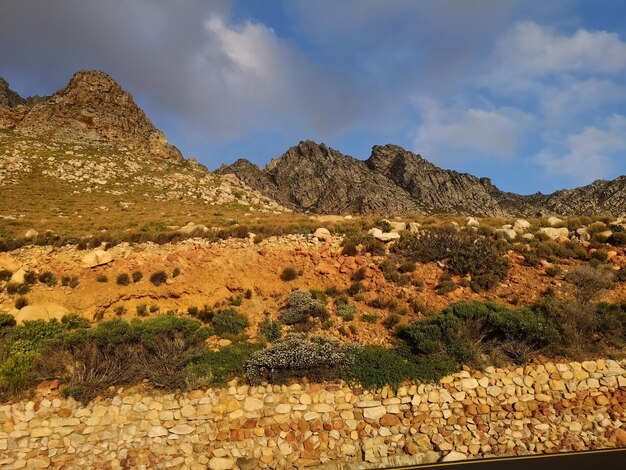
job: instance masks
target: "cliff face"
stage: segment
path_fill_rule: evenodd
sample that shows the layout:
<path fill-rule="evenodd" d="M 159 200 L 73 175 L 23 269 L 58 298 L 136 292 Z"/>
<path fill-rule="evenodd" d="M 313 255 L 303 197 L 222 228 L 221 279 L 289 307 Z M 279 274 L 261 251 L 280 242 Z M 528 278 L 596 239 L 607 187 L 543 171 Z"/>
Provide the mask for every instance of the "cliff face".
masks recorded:
<path fill-rule="evenodd" d="M 331 214 L 438 214 L 442 213 L 491 217 L 522 216 L 537 216 L 547 214 L 576 215 L 623 215 L 626 211 L 626 176 L 610 181 L 597 181 L 590 185 L 576 189 L 559 191 L 551 195 L 538 195 L 524 196 L 501 191 L 486 178 L 478 178 L 470 174 L 441 169 L 420 156 L 395 145 L 375 146 L 370 157 L 365 162 L 343 154 L 322 144 L 306 141 L 290 149 L 263 169 L 245 160 L 239 160 L 233 165 L 220 168 L 220 173 L 233 173 L 250 186 L 262 193 L 295 210 Z"/>

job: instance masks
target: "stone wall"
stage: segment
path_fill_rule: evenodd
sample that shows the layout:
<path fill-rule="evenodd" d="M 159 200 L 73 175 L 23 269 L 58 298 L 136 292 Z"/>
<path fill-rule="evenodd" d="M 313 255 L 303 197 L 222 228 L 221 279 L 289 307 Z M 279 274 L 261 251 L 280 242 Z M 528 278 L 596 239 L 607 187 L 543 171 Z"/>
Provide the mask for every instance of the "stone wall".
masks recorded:
<path fill-rule="evenodd" d="M 390 464 L 405 464 L 500 455 L 538 453 L 620 446 L 626 445 L 626 361 L 599 360 L 580 363 L 535 365 L 513 369 L 488 369 L 484 372 L 466 371 L 444 378 L 441 384 L 405 385 L 395 392 L 388 389 L 375 393 L 354 389 L 342 384 L 313 384 L 255 387 L 233 383 L 227 389 L 189 392 L 182 394 L 160 394 L 154 391 L 120 390 L 111 398 L 99 399 L 86 406 L 60 396 L 57 383 L 40 386 L 33 400 L 0 405 L 0 467 L 5 468 L 178 468 L 205 469 L 297 468 L 323 465 L 334 468 L 364 468 Z"/>

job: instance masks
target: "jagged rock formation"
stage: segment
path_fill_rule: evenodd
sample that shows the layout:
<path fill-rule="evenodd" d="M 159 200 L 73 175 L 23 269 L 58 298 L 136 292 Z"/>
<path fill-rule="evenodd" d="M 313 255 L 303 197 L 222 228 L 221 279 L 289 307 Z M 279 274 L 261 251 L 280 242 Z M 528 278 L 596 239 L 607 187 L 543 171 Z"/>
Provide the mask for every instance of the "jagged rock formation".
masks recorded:
<path fill-rule="evenodd" d="M 420 207 L 412 198 L 410 194 L 400 188 L 384 175 L 371 171 L 365 162 L 344 155 L 322 144 L 317 144 L 311 141 L 305 141 L 291 148 L 280 158 L 271 162 L 264 170 L 245 160 L 238 161 L 233 166 L 220 168 L 219 173 L 233 173 L 245 183 L 283 205 L 299 210 L 320 213 L 420 213 Z"/>
<path fill-rule="evenodd" d="M 156 129 L 144 113 L 135 103 L 131 94 L 125 91 L 110 76 L 100 71 L 80 71 L 73 76 L 66 87 L 52 95 L 49 99 L 35 99 L 25 100 L 9 90 L 3 94 L 0 82 L 0 107 L 6 101 L 5 107 L 14 113 L 12 126 L 4 124 L 4 128 L 12 128 L 19 135 L 59 142 L 97 146 L 106 145 L 124 146 L 135 152 L 145 153 L 171 161 L 183 161 L 180 151 L 169 144 L 163 133 Z M 17 109 L 24 105 L 27 109 Z M 10 121 L 10 117 L 3 120 Z"/>
<path fill-rule="evenodd" d="M 335 213 L 379 214 L 383 215 L 416 213 L 425 214 L 453 214 L 492 217 L 558 215 L 624 215 L 626 211 L 626 176 L 610 181 L 597 181 L 588 186 L 570 190 L 562 190 L 550 195 L 540 194 L 525 196 L 501 191 L 488 179 L 437 167 L 420 156 L 395 145 L 375 146 L 369 159 L 362 161 L 311 141 L 305 141 L 290 149 L 279 158 L 274 160 L 263 170 L 246 160 L 239 160 L 231 166 L 222 166 L 217 173 L 233 173 L 248 185 L 269 197 L 295 210 L 330 214 Z"/>

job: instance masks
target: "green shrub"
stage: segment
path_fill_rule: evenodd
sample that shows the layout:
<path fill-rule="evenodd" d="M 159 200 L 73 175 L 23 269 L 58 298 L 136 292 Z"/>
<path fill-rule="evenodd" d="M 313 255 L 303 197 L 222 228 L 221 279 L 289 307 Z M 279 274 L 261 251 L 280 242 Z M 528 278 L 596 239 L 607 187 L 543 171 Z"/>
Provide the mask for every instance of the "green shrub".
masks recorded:
<path fill-rule="evenodd" d="M 474 277 L 489 274 L 498 278 L 503 279 L 510 268 L 510 263 L 507 258 L 503 256 L 503 251 L 498 244 L 488 239 L 480 239 L 466 244 L 451 254 L 449 264 L 450 272 L 460 275 L 465 275 L 469 274 Z"/>
<path fill-rule="evenodd" d="M 89 320 L 75 313 L 67 314 L 62 317 L 61 323 L 65 325 L 68 330 L 72 330 L 82 328 L 90 328 L 91 324 Z"/>
<path fill-rule="evenodd" d="M 374 222 L 375 227 L 380 229 L 381 231 L 386 233 L 391 232 L 393 227 L 389 221 L 384 219 L 379 219 Z"/>
<path fill-rule="evenodd" d="M 75 288 L 78 286 L 79 282 L 78 278 L 73 276 L 74 277 L 71 277 L 68 284 L 70 288 L 74 289 Z"/>
<path fill-rule="evenodd" d="M 150 276 L 150 281 L 153 285 L 158 287 L 159 286 L 163 284 L 167 281 L 167 273 L 164 272 L 166 271 L 157 271 Z"/>
<path fill-rule="evenodd" d="M 400 355 L 394 350 L 378 346 L 348 346 L 346 352 L 348 365 L 342 368 L 340 373 L 343 380 L 353 384 L 360 385 L 366 389 L 379 389 L 386 385 L 396 389 L 406 380 L 417 378 L 416 366 Z"/>
<path fill-rule="evenodd" d="M 148 314 L 147 304 L 140 304 L 136 306 L 136 312 L 138 316 L 143 317 L 147 316 Z"/>
<path fill-rule="evenodd" d="M 251 289 L 247 289 L 244 294 L 245 299 L 251 299 L 253 295 L 253 293 Z"/>
<path fill-rule="evenodd" d="M 559 266 L 550 266 L 545 269 L 546 276 L 547 275 L 551 277 L 554 277 L 560 274 L 561 274 L 562 270 Z"/>
<path fill-rule="evenodd" d="M 132 277 L 133 283 L 137 283 L 138 282 L 143 278 L 143 274 L 139 271 L 135 271 L 132 273 Z"/>
<path fill-rule="evenodd" d="M 435 289 L 436 289 L 436 293 L 440 295 L 445 295 L 457 289 L 458 287 L 453 281 L 449 280 L 443 280 L 438 283 L 438 284 Z"/>
<path fill-rule="evenodd" d="M 354 282 L 348 289 L 348 294 L 352 296 L 353 296 L 365 290 L 365 286 L 362 282 L 358 281 L 359 282 Z"/>
<path fill-rule="evenodd" d="M 405 262 L 404 262 L 399 266 L 398 271 L 401 273 L 407 273 L 414 272 L 416 269 L 416 262 L 407 261 Z"/>
<path fill-rule="evenodd" d="M 211 351 L 207 352 L 194 361 L 189 367 L 189 371 L 193 377 L 202 382 L 206 382 L 213 386 L 224 386 L 226 382 L 235 377 L 240 377 L 245 375 L 246 369 L 246 365 L 252 354 L 263 347 L 255 344 L 239 342 L 223 347 L 217 351 Z"/>
<path fill-rule="evenodd" d="M 178 277 L 181 273 L 181 272 L 180 268 L 176 267 L 173 271 L 172 273 L 172 277 Z"/>
<path fill-rule="evenodd" d="M 277 321 L 265 320 L 259 324 L 259 333 L 269 341 L 274 342 L 281 338 L 282 334 L 282 329 L 281 324 Z"/>
<path fill-rule="evenodd" d="M 308 338 L 303 334 L 289 334 L 269 348 L 253 353 L 247 365 L 247 376 L 251 383 L 256 384 L 266 381 L 280 383 L 290 378 L 308 377 L 312 380 L 330 379 L 338 376 L 341 368 L 346 366 L 348 358 L 339 342 L 320 336 L 315 336 Z"/>
<path fill-rule="evenodd" d="M 401 318 L 399 315 L 391 313 L 382 322 L 383 326 L 390 330 L 392 329 L 400 322 Z"/>
<path fill-rule="evenodd" d="M 130 284 L 130 276 L 126 273 L 122 273 L 117 276 L 116 281 L 118 285 L 126 286 Z"/>
<path fill-rule="evenodd" d="M 17 310 L 19 310 L 28 305 L 28 301 L 26 297 L 19 297 L 15 300 L 14 305 Z"/>
<path fill-rule="evenodd" d="M 286 267 L 282 272 L 280 276 L 281 280 L 286 281 L 286 282 L 294 280 L 298 277 L 298 273 L 296 269 L 292 267 Z"/>
<path fill-rule="evenodd" d="M 311 292 L 302 290 L 295 290 L 288 297 L 285 307 L 281 312 L 279 318 L 285 324 L 290 325 L 305 322 L 309 316 L 324 318 L 328 315 L 324 304 L 314 298 Z"/>
<path fill-rule="evenodd" d="M 612 245 L 617 247 L 626 246 L 626 232 L 622 231 L 618 232 L 614 232 L 607 240 L 608 243 Z"/>
<path fill-rule="evenodd" d="M 378 322 L 379 318 L 379 316 L 375 314 L 368 314 L 366 313 L 361 316 L 361 320 L 365 322 L 370 324 L 374 324 Z"/>
<path fill-rule="evenodd" d="M 102 274 L 101 274 L 97 276 L 96 280 L 100 283 L 104 283 L 108 282 L 108 278 L 106 275 Z"/>
<path fill-rule="evenodd" d="M 36 280 L 37 282 L 37 277 L 35 273 L 31 271 L 27 271 L 24 276 L 24 283 L 30 285 L 35 284 Z"/>
<path fill-rule="evenodd" d="M 615 280 L 618 282 L 626 282 L 626 266 L 622 266 L 615 274 Z"/>
<path fill-rule="evenodd" d="M 369 237 L 364 240 L 363 244 L 363 248 L 364 252 L 369 253 L 373 256 L 384 256 L 387 252 L 385 244 L 381 241 L 372 237 Z"/>
<path fill-rule="evenodd" d="M 0 281 L 6 281 L 10 280 L 13 274 L 12 271 L 4 269 L 0 270 Z"/>
<path fill-rule="evenodd" d="M 239 313 L 232 309 L 227 309 L 219 312 L 213 317 L 212 324 L 215 333 L 221 336 L 226 335 L 236 335 L 245 330 L 249 324 L 248 319 L 245 315 Z"/>
<path fill-rule="evenodd" d="M 357 310 L 355 306 L 349 304 L 348 300 L 345 298 L 340 298 L 335 301 L 336 307 L 336 314 L 341 317 L 345 321 L 352 321 Z"/>
<path fill-rule="evenodd" d="M 55 285 L 56 285 L 57 281 L 56 278 L 53 273 L 49 271 L 46 271 L 42 273 L 38 276 L 39 283 L 40 282 L 47 285 L 51 287 Z"/>
<path fill-rule="evenodd" d="M 357 246 L 355 242 L 349 239 L 344 239 L 342 243 L 342 250 L 341 254 L 345 256 L 355 256 L 359 253 L 358 252 Z"/>
<path fill-rule="evenodd" d="M 608 253 L 604 250 L 596 250 L 592 252 L 591 252 L 589 256 L 591 260 L 597 260 L 601 262 L 606 262 L 608 258 Z"/>
<path fill-rule="evenodd" d="M 363 281 L 366 277 L 366 268 L 364 267 L 360 267 L 352 274 L 351 279 L 354 282 L 358 282 Z"/>

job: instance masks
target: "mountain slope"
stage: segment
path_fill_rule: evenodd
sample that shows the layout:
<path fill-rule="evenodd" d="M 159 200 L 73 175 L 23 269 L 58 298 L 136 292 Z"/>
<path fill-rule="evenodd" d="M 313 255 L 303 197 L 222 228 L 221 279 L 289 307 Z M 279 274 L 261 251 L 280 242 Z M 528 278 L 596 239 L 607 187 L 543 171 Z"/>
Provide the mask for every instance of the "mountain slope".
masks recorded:
<path fill-rule="evenodd" d="M 197 218 L 208 222 L 219 207 L 233 214 L 258 211 L 283 211 L 282 207 L 271 199 L 250 188 L 233 176 L 217 176 L 192 159 L 186 160 L 176 148 L 168 144 L 162 133 L 156 129 L 128 92 L 124 91 L 112 78 L 101 72 L 77 72 L 64 89 L 47 98 L 23 98 L 10 90 L 4 81 L 0 82 L 0 223 L 0 237 L 10 233 L 23 235 L 27 228 L 48 229 L 64 233 L 89 233 L 100 227 L 125 229 L 146 224 L 179 225 Z"/>

